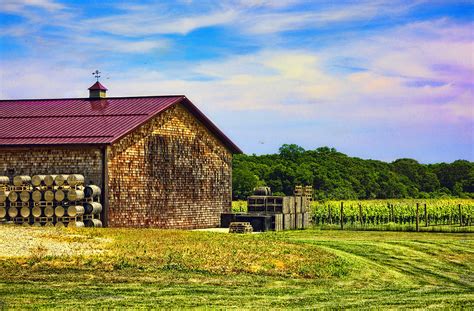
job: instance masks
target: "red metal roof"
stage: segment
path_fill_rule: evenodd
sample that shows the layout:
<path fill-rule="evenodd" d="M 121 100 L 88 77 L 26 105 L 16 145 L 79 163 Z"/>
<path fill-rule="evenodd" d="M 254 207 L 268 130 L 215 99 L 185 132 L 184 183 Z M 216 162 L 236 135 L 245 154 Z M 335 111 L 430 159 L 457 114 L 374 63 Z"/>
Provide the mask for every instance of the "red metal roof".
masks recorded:
<path fill-rule="evenodd" d="M 104 86 L 98 81 L 92 85 L 89 89 L 90 90 L 100 90 L 107 91 L 107 88 Z"/>
<path fill-rule="evenodd" d="M 111 144 L 143 124 L 148 120 L 176 104 L 181 103 L 192 113 L 234 153 L 243 152 L 227 137 L 195 106 L 183 95 L 177 96 L 129 97 L 120 97 L 101 99 L 78 98 L 66 99 L 5 100 L 0 100 L 0 147 L 31 145 L 63 145 L 98 144 Z"/>

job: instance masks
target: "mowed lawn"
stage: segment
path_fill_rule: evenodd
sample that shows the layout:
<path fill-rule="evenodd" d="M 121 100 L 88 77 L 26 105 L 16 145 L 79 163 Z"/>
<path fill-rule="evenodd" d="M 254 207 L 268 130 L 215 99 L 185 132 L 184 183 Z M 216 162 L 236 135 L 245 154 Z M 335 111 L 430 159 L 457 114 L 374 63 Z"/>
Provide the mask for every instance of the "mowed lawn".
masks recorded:
<path fill-rule="evenodd" d="M 325 231 L 315 230 L 240 235 L 208 232 L 142 229 L 58 229 L 0 226 L 0 308 L 120 308 L 126 307 L 171 308 L 299 309 L 322 308 L 474 308 L 474 245 L 472 233 L 462 234 L 398 232 Z"/>

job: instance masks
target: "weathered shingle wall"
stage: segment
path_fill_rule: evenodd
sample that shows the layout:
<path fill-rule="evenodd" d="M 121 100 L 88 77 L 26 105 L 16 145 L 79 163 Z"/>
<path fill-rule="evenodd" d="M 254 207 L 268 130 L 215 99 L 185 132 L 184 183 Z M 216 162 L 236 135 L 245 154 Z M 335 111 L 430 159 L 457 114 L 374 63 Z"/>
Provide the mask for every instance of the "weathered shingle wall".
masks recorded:
<path fill-rule="evenodd" d="M 231 211 L 231 165 L 232 155 L 226 147 L 181 105 L 176 105 L 162 113 L 133 133 L 128 135 L 110 148 L 108 165 L 109 175 L 109 226 L 155 227 L 168 228 L 201 228 L 219 225 L 221 211 Z"/>
<path fill-rule="evenodd" d="M 23 148 L 12 148 L 0 148 L 0 175 L 10 175 L 11 179 L 15 175 L 27 175 L 32 176 L 38 174 L 55 174 L 53 173 L 65 174 L 76 173 L 84 175 L 87 183 L 93 183 L 102 186 L 102 169 L 101 150 L 97 148 L 84 147 L 80 148 L 64 147 L 45 147 Z"/>

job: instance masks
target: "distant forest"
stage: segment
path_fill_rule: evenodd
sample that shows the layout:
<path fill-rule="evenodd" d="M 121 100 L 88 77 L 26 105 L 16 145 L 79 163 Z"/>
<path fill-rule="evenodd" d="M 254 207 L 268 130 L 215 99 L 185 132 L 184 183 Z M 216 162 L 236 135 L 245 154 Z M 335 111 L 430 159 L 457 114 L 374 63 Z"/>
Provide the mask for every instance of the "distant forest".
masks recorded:
<path fill-rule="evenodd" d="M 376 160 L 366 160 L 348 156 L 337 151 L 333 148 L 323 147 L 312 150 L 305 150 L 300 146 L 292 144 L 285 144 L 279 150 L 279 154 L 263 155 L 235 155 L 233 161 L 233 199 L 244 199 L 251 194 L 254 187 L 263 185 L 271 187 L 274 194 L 281 195 L 292 195 L 294 185 L 313 185 L 315 199 L 321 200 L 328 199 L 371 199 L 402 198 L 432 198 L 451 197 L 474 198 L 474 163 L 464 160 L 457 160 L 452 163 L 422 164 L 413 159 L 404 158 L 388 163 Z"/>

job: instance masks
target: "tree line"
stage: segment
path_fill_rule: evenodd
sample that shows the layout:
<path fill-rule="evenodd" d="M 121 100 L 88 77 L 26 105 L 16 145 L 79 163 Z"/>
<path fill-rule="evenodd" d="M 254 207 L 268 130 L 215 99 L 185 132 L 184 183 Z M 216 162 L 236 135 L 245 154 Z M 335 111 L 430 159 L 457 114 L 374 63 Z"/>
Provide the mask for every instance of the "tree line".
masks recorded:
<path fill-rule="evenodd" d="M 279 150 L 279 154 L 261 155 L 247 155 L 243 154 L 235 155 L 233 161 L 233 199 L 243 199 L 252 194 L 254 186 L 269 186 L 275 195 L 291 195 L 295 185 L 312 185 L 314 189 L 314 197 L 319 200 L 330 199 L 376 199 L 399 198 L 430 198 L 451 197 L 474 198 L 474 163 L 466 160 L 458 160 L 451 163 L 421 164 L 415 160 L 406 158 L 396 160 L 390 163 L 376 160 L 366 160 L 354 157 L 350 157 L 329 147 L 321 147 L 314 150 L 306 150 L 296 144 L 285 144 Z"/>

